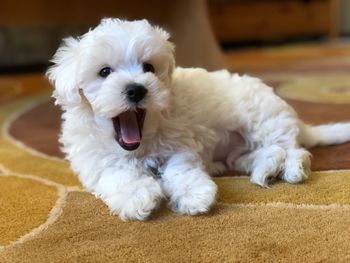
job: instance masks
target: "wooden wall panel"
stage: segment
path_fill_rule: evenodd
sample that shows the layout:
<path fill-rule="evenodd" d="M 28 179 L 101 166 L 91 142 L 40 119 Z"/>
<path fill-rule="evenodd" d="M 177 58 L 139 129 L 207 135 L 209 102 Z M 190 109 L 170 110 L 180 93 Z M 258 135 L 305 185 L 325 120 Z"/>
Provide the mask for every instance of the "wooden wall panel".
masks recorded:
<path fill-rule="evenodd" d="M 336 4 L 337 0 L 311 0 L 307 1 L 297 0 L 248 0 L 244 1 L 210 1 L 210 13 L 215 33 L 219 40 L 223 42 L 242 41 L 267 40 L 275 39 L 275 40 L 294 37 L 318 35 L 329 35 L 335 37 L 337 34 L 337 25 Z"/>
<path fill-rule="evenodd" d="M 103 17 L 126 17 L 134 19 L 139 19 L 147 17 L 151 17 L 156 20 L 162 20 L 167 14 L 161 11 L 173 5 L 166 1 L 160 0 L 152 0 L 157 9 L 151 8 L 148 1 L 140 0 L 53 0 L 30 0 L 26 1 L 20 0 L 0 0 L 0 26 L 26 26 L 47 25 L 83 24 L 97 22 Z"/>

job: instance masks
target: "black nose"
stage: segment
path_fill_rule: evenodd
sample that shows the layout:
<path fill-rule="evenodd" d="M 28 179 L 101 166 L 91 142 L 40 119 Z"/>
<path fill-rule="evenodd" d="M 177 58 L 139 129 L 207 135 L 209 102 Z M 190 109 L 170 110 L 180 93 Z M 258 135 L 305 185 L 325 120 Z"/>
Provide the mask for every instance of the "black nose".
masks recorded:
<path fill-rule="evenodd" d="M 135 83 L 129 83 L 131 84 L 127 84 L 125 91 L 126 94 L 128 99 L 132 102 L 134 102 L 136 103 L 140 101 L 144 98 L 147 93 L 147 90 L 143 85 Z"/>

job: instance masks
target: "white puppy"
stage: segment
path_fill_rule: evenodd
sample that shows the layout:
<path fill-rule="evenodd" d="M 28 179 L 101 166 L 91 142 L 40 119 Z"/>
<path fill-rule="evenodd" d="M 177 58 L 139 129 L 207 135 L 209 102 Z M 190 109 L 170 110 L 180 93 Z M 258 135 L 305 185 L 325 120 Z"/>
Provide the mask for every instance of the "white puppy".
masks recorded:
<path fill-rule="evenodd" d="M 46 73 L 55 87 L 53 96 L 64 111 L 61 141 L 67 159 L 85 187 L 105 202 L 114 214 L 118 214 L 123 219 L 145 219 L 164 197 L 168 198 L 173 210 L 190 215 L 205 213 L 214 202 L 217 189 L 209 174 L 233 169 L 250 174 L 252 183 L 267 187 L 268 180 L 279 177 L 290 183 L 299 183 L 308 177 L 310 167 L 309 152 L 302 147 L 342 143 L 350 139 L 350 124 L 340 124 L 317 126 L 306 125 L 299 120 L 294 110 L 258 79 L 246 76 L 233 75 L 225 70 L 210 73 L 200 68 L 175 68 L 174 45 L 168 41 L 169 34 L 161 29 L 150 25 L 146 20 L 130 22 L 116 19 L 103 19 L 101 24 L 78 39 L 68 38 L 58 50 L 53 59 L 54 64 Z"/>

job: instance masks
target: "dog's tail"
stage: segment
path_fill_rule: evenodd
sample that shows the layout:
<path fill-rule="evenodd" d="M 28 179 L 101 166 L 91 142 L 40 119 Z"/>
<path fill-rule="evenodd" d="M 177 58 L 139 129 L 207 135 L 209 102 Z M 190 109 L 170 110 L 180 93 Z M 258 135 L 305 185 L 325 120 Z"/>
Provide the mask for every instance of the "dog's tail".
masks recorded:
<path fill-rule="evenodd" d="M 316 146 L 322 146 L 338 144 L 344 143 L 350 140 L 350 122 L 348 123 L 340 123 L 320 125 L 314 126 L 301 123 L 300 141 L 302 145 L 306 147 L 306 148 L 310 148 Z"/>

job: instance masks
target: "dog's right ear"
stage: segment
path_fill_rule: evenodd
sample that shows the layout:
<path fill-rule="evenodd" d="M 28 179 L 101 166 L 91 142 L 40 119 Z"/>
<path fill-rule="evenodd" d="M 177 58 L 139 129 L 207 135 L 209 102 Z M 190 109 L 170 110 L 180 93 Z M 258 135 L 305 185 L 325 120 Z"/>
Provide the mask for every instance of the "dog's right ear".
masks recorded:
<path fill-rule="evenodd" d="M 54 86 L 54 91 L 52 96 L 56 99 L 55 103 L 60 105 L 64 107 L 68 106 L 72 106 L 76 105 L 81 102 L 81 98 L 79 94 L 79 89 L 77 76 L 78 70 L 78 53 L 79 40 L 71 37 L 63 40 L 63 43 L 56 52 L 52 60 L 52 62 L 55 64 L 47 70 L 46 75 L 50 81 Z"/>

